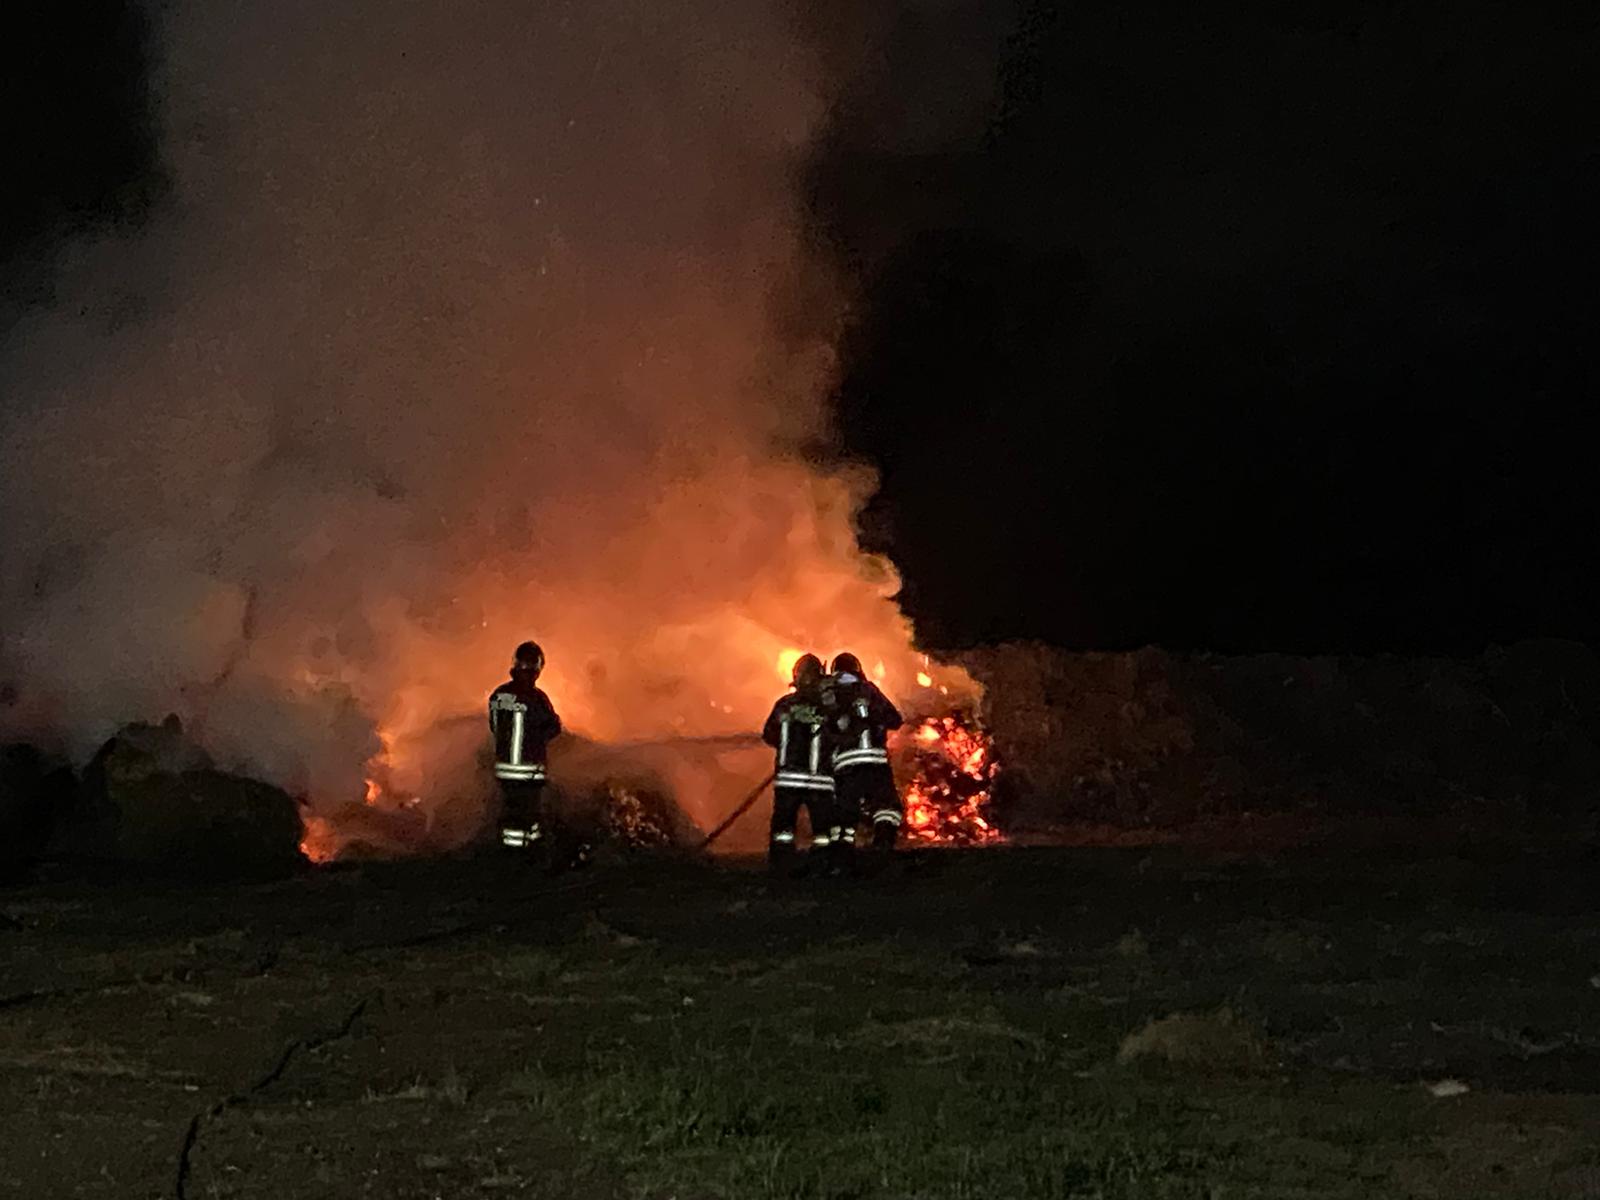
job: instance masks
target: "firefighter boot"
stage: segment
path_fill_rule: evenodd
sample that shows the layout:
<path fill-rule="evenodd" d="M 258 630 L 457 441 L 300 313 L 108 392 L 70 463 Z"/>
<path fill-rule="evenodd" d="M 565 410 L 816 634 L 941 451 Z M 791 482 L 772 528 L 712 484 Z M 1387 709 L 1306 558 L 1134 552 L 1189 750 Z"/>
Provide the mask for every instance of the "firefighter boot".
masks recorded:
<path fill-rule="evenodd" d="M 831 838 L 826 830 L 813 836 L 808 852 L 802 855 L 797 854 L 789 873 L 792 878 L 801 879 L 826 874 L 830 862 Z"/>
<path fill-rule="evenodd" d="M 796 853 L 795 834 L 787 829 L 773 832 L 769 843 L 767 861 L 769 871 L 774 874 L 784 874 L 789 872 L 795 867 Z"/>
<path fill-rule="evenodd" d="M 856 857 L 853 866 L 853 873 L 862 878 L 874 878 L 888 866 L 892 857 L 892 842 L 885 843 L 882 827 L 874 823 L 871 839 Z"/>
<path fill-rule="evenodd" d="M 872 848 L 877 853 L 886 855 L 892 852 L 896 843 L 901 821 L 900 814 L 896 811 L 888 810 L 874 814 Z"/>
<path fill-rule="evenodd" d="M 838 876 L 849 873 L 853 870 L 855 859 L 855 829 L 853 825 L 834 827 L 830 832 L 829 861 L 829 875 Z"/>

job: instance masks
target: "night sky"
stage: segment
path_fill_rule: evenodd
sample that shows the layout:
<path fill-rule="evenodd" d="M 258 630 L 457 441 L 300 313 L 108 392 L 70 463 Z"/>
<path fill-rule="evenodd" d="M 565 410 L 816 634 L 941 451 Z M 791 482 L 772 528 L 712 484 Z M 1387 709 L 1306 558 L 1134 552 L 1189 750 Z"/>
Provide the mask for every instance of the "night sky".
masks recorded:
<path fill-rule="evenodd" d="M 9 7 L 0 38 L 0 110 L 4 115 L 6 169 L 0 192 L 0 276 L 5 282 L 0 316 L 9 318 L 16 304 L 48 301 L 51 262 L 68 237 L 99 226 L 135 223 L 147 216 L 163 191 L 149 78 L 153 40 L 144 8 L 119 0 L 63 0 Z"/>
<path fill-rule="evenodd" d="M 840 415 L 850 445 L 882 466 L 885 485 L 869 526 L 908 574 L 910 606 L 927 634 L 956 644 L 1024 634 L 1094 648 L 1156 643 L 1221 648 L 1479 650 L 1486 639 L 1600 633 L 1600 595 L 1590 577 L 1598 530 L 1592 442 L 1578 432 L 1594 394 L 1600 148 L 1591 111 L 1597 29 L 1593 8 L 1472 4 L 1231 4 L 1144 9 L 1106 2 L 1030 6 L 1009 46 L 1002 114 L 978 143 L 953 154 L 874 155 L 870 104 L 918 73 L 915 23 L 884 53 L 814 170 L 815 213 L 835 248 L 870 279 L 850 344 Z"/>
<path fill-rule="evenodd" d="M 944 647 L 1018 636 L 1104 649 L 1151 643 L 1221 649 L 1477 651 L 1486 641 L 1550 634 L 1600 640 L 1600 593 L 1591 576 L 1600 512 L 1582 416 L 1594 393 L 1600 151 L 1591 105 L 1597 23 L 1590 9 L 1471 4 L 1178 6 L 1140 12 L 1114 3 L 915 5 L 875 28 L 803 180 L 816 243 L 857 283 L 837 404 L 844 451 L 878 466 L 883 489 L 866 516 L 867 538 L 898 561 L 924 641 Z M 48 297 L 49 261 L 71 233 L 98 222 L 138 221 L 163 194 L 146 89 L 149 32 L 128 5 L 42 5 L 29 34 L 2 39 L 9 164 L 0 247 L 9 305 Z M 947 137 L 886 136 L 949 100 L 984 119 Z"/>

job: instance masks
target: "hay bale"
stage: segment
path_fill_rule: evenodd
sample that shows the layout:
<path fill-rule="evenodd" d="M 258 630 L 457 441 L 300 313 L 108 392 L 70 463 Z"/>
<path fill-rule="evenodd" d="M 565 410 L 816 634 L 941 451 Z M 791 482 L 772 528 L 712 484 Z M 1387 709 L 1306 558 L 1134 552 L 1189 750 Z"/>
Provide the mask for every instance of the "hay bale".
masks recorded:
<path fill-rule="evenodd" d="M 120 789 L 133 785 L 154 774 L 174 774 L 189 770 L 210 769 L 214 764 L 206 752 L 186 737 L 180 719 L 175 715 L 169 715 L 159 724 L 135 722 L 123 727 L 98 750 L 84 770 L 83 797 L 87 817 L 92 820 L 110 817 L 116 809 L 114 794 Z"/>
<path fill-rule="evenodd" d="M 136 723 L 123 728 L 96 753 L 84 775 L 80 823 L 65 834 L 64 848 L 92 857 L 121 863 L 156 874 L 206 880 L 279 878 L 299 866 L 300 817 L 292 797 L 269 784 L 216 770 L 205 751 L 186 737 L 179 719 L 171 715 L 159 725 Z"/>
<path fill-rule="evenodd" d="M 1462 815 L 1469 809 L 1513 820 L 1528 815 L 1593 821 L 1600 758 L 1600 659 L 1585 645 L 1544 640 L 1491 650 L 1479 658 L 1173 654 L 1151 649 L 1119 654 L 1073 653 L 1035 644 L 1009 644 L 968 653 L 961 661 L 986 688 L 984 717 L 1019 796 L 1015 813 L 1020 827 L 1066 821 L 1166 824 L 1242 812 L 1298 811 L 1310 804 L 1326 815 Z"/>
<path fill-rule="evenodd" d="M 302 825 L 293 799 L 270 784 L 204 768 L 175 774 L 153 773 L 122 784 L 111 793 L 116 812 L 111 844 L 115 858 L 160 874 L 210 880 L 279 878 L 294 871 L 302 861 L 298 849 Z"/>
<path fill-rule="evenodd" d="M 602 796 L 598 797 L 601 831 L 608 840 L 624 846 L 642 848 L 650 847 L 663 848 L 691 844 L 694 829 L 668 794 L 655 787 L 616 780 L 606 787 Z"/>
<path fill-rule="evenodd" d="M 1012 786 L 1019 792 L 1016 815 L 1021 825 L 1065 815 L 1078 819 L 1141 816 L 1155 776 L 1194 749 L 1194 723 L 1173 686 L 1174 662 L 1166 653 L 1151 648 L 1134 654 L 1068 653 L 1033 643 L 1007 644 L 963 656 L 962 662 L 985 687 L 983 719 L 993 735 Z"/>

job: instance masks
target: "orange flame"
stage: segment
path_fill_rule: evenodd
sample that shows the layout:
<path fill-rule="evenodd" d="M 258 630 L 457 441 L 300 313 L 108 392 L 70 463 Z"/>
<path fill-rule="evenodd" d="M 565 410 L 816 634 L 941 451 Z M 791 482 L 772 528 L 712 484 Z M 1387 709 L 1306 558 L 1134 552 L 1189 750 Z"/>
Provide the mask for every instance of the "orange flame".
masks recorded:
<path fill-rule="evenodd" d="M 366 762 L 364 784 L 365 790 L 364 803 L 369 806 L 376 806 L 389 794 L 385 782 L 391 774 L 395 739 L 392 729 L 388 727 L 381 727 L 375 732 L 381 748 Z"/>
<path fill-rule="evenodd" d="M 789 647 L 781 650 L 777 657 L 776 668 L 779 679 L 787 683 L 793 678 L 793 671 L 796 664 L 806 651 L 797 648 Z"/>
<path fill-rule="evenodd" d="M 332 861 L 337 855 L 343 841 L 332 822 L 326 818 L 306 815 L 303 819 L 303 836 L 299 846 L 300 853 L 312 863 L 322 864 Z"/>

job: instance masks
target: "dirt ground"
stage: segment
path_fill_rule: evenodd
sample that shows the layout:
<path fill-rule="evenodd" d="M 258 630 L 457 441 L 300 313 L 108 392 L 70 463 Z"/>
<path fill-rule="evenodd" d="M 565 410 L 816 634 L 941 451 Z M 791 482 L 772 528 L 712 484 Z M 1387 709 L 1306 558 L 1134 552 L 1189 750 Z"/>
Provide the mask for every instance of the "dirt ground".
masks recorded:
<path fill-rule="evenodd" d="M 6 1197 L 725 1197 L 732 1198 L 1359 1197 L 1600 1197 L 1600 873 L 1591 851 L 1496 848 L 1431 853 L 1315 848 L 1268 854 L 1163 846 L 909 853 L 873 880 L 771 880 L 748 864 L 617 858 L 554 881 L 481 859 L 329 869 L 277 884 L 219 890 L 86 882 L 59 870 L 0 893 L 0 1191 Z"/>

